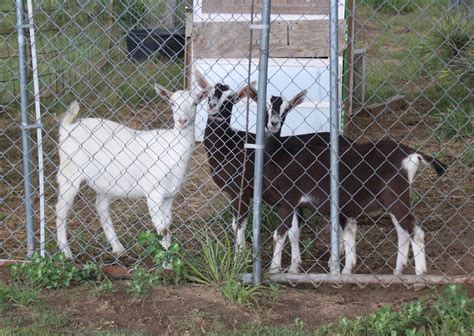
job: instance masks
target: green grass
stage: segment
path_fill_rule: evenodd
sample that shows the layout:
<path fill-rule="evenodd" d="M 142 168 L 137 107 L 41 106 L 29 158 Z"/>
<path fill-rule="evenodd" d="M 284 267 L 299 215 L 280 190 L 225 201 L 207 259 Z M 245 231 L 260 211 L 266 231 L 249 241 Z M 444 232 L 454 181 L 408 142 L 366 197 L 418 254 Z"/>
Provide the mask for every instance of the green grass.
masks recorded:
<path fill-rule="evenodd" d="M 435 131 L 435 135 L 444 140 L 449 140 L 463 138 L 472 138 L 474 135 L 474 113 L 472 107 L 467 107 L 469 106 L 458 108 L 453 106 L 446 112 L 440 116 L 440 123 L 439 128 Z"/>
<path fill-rule="evenodd" d="M 419 5 L 422 5 L 427 2 L 423 0 L 362 0 L 359 4 L 364 4 L 370 6 L 374 10 L 386 13 L 397 14 L 403 14 L 411 12 L 415 10 Z"/>

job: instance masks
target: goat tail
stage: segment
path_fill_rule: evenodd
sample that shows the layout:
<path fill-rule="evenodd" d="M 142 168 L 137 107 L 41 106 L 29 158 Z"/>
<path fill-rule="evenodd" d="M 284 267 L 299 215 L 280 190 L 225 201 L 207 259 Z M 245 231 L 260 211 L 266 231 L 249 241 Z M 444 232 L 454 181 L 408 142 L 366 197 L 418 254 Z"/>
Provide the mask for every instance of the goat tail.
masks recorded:
<path fill-rule="evenodd" d="M 438 176 L 444 175 L 447 169 L 447 168 L 443 163 L 436 159 L 426 154 L 419 152 L 415 151 L 415 150 L 408 147 L 408 154 L 406 158 L 402 162 L 402 167 L 407 171 L 409 183 L 411 184 L 420 162 L 424 163 L 424 164 L 432 167 L 436 172 Z"/>
<path fill-rule="evenodd" d="M 430 156 L 425 154 L 421 154 L 423 159 L 423 161 L 424 163 L 433 167 L 439 177 L 445 174 L 447 169 L 446 165 L 441 162 L 438 160 Z"/>
<path fill-rule="evenodd" d="M 79 104 L 75 99 L 69 106 L 65 113 L 63 115 L 60 123 L 62 128 L 69 126 L 73 123 L 79 112 L 80 108 Z"/>

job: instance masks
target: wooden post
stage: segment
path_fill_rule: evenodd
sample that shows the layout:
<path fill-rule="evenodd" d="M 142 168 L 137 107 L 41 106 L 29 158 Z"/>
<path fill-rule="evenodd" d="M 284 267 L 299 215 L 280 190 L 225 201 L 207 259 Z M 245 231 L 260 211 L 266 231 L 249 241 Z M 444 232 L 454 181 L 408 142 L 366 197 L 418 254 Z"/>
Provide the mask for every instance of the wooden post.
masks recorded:
<path fill-rule="evenodd" d="M 355 34 L 354 30 L 355 18 L 355 0 L 348 0 L 346 10 L 350 11 L 347 19 L 346 17 L 348 29 L 347 34 L 348 38 L 345 59 L 345 66 L 342 68 L 345 69 L 345 80 L 343 84 L 343 89 L 345 93 L 344 98 L 343 104 L 344 108 L 344 134 L 350 130 L 350 126 L 352 110 L 352 95 L 353 73 L 352 69 L 353 65 L 353 48 L 355 41 Z"/>

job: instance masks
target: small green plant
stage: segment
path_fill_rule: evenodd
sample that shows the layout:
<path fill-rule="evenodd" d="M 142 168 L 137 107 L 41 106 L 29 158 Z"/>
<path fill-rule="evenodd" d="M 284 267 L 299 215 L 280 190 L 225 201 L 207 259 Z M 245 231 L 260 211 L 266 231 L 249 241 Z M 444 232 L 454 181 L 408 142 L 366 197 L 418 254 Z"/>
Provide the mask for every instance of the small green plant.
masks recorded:
<path fill-rule="evenodd" d="M 426 59 L 437 58 L 444 62 L 448 62 L 467 51 L 469 47 L 472 47 L 472 41 L 473 27 L 472 20 L 468 15 L 461 13 L 455 14 L 448 14 L 438 20 L 434 28 L 425 38 L 420 47 Z"/>
<path fill-rule="evenodd" d="M 0 306 L 5 306 L 9 304 L 16 304 L 26 306 L 35 303 L 39 301 L 39 289 L 33 288 L 29 286 L 25 286 L 14 284 L 8 287 L 1 283 L 0 284 Z"/>
<path fill-rule="evenodd" d="M 99 282 L 94 283 L 95 288 L 94 289 L 94 294 L 95 296 L 99 296 L 112 293 L 116 290 L 112 281 L 111 281 L 107 278 L 105 278 L 101 281 L 97 281 Z"/>
<path fill-rule="evenodd" d="M 129 281 L 127 291 L 131 294 L 136 297 L 141 297 L 148 293 L 155 285 L 157 285 L 160 278 L 158 272 L 151 272 L 147 269 L 143 267 L 136 267 L 133 272 L 131 281 Z"/>
<path fill-rule="evenodd" d="M 154 286 L 160 283 L 165 285 L 170 283 L 177 284 L 182 283 L 186 278 L 186 273 L 185 264 L 180 253 L 181 248 L 177 242 L 173 243 L 168 250 L 161 245 L 162 237 L 150 231 L 140 232 L 138 239 L 138 243 L 144 250 L 142 255 L 151 257 L 155 268 L 151 271 L 143 267 L 138 267 L 134 269 L 131 280 L 128 287 L 128 292 L 135 296 L 142 296 L 149 292 Z"/>
<path fill-rule="evenodd" d="M 251 287 L 244 285 L 241 281 L 241 276 L 251 267 L 252 257 L 246 250 L 235 252 L 232 241 L 226 234 L 224 237 L 217 237 L 215 233 L 208 231 L 198 238 L 201 249 L 201 254 L 200 258 L 185 262 L 186 264 L 190 280 L 198 283 L 215 285 L 227 301 L 249 306 L 256 305 L 264 287 L 261 286 Z"/>
<path fill-rule="evenodd" d="M 65 288 L 82 281 L 91 281 L 100 279 L 104 276 L 98 265 L 90 262 L 86 264 L 81 268 L 76 266 L 66 259 L 62 253 L 57 254 L 52 257 L 43 257 L 38 254 L 33 255 L 30 263 L 25 263 L 13 265 L 9 267 L 10 274 L 14 283 L 21 285 L 30 286 L 33 288 L 44 288 L 48 289 Z"/>
<path fill-rule="evenodd" d="M 41 287 L 49 289 L 58 288 L 65 288 L 70 286 L 74 282 L 80 280 L 80 269 L 68 261 L 63 254 L 58 254 L 50 258 L 43 258 L 38 253 L 32 256 L 31 263 L 24 263 L 16 265 L 11 265 L 9 269 L 13 281 L 17 283 L 34 287 Z"/>
<path fill-rule="evenodd" d="M 258 306 L 258 300 L 261 294 L 262 287 L 258 286 L 250 286 L 243 284 L 240 279 L 233 279 L 222 283 L 219 287 L 219 292 L 230 302 L 251 307 Z"/>
<path fill-rule="evenodd" d="M 268 286 L 269 294 L 270 292 L 270 298 L 273 306 L 277 301 L 278 301 L 281 287 L 282 286 L 277 283 L 270 283 Z"/>
<path fill-rule="evenodd" d="M 436 335 L 466 335 L 471 333 L 474 320 L 474 301 L 468 297 L 465 290 L 460 285 L 448 285 L 435 302 L 431 304 L 431 300 L 423 299 L 404 305 L 398 312 L 389 307 L 384 307 L 373 313 L 366 316 L 361 316 L 354 319 L 342 318 L 338 323 L 328 325 L 318 328 L 315 335 Z"/>
<path fill-rule="evenodd" d="M 150 231 L 146 231 L 139 234 L 138 239 L 138 243 L 145 249 L 143 255 L 152 257 L 156 272 L 158 272 L 161 278 L 162 282 L 166 283 L 170 282 L 176 284 L 183 282 L 186 278 L 186 272 L 183 259 L 181 256 L 181 250 L 180 245 L 176 242 L 172 243 L 168 249 L 163 248 L 161 243 L 162 237 L 155 234 Z"/>

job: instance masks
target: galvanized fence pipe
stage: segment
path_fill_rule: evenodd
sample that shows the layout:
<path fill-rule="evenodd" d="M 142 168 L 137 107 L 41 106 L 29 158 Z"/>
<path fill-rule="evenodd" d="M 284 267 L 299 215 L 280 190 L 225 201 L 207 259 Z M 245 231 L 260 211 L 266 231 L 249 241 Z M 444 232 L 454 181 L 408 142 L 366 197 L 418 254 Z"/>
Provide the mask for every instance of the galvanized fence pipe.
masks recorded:
<path fill-rule="evenodd" d="M 33 7 L 32 0 L 27 0 L 27 8 L 29 29 L 29 33 L 31 48 L 31 57 L 33 81 L 34 93 L 35 119 L 37 147 L 38 163 L 39 212 L 40 244 L 40 255 L 44 257 L 45 255 L 45 234 L 46 227 L 45 204 L 45 198 L 44 167 L 43 144 L 42 134 L 41 119 L 40 88 L 39 84 L 38 67 L 36 49 L 35 29 L 33 17 L 34 12 Z"/>
<path fill-rule="evenodd" d="M 262 200 L 263 178 L 264 150 L 265 115 L 266 101 L 269 48 L 270 16 L 270 12 L 271 0 L 267 0 L 262 2 L 262 17 L 261 24 L 251 26 L 251 29 L 261 29 L 260 38 L 260 47 L 258 85 L 257 119 L 256 130 L 255 157 L 255 172 L 253 202 L 253 254 L 254 258 L 253 271 L 253 281 L 254 285 L 261 285 L 261 245 L 260 228 L 262 217 Z"/>
<path fill-rule="evenodd" d="M 331 244 L 330 273 L 335 274 L 340 273 L 339 256 L 339 188 L 338 159 L 339 155 L 338 138 L 339 133 L 338 82 L 338 0 L 330 0 L 329 26 L 330 72 L 330 163 L 330 209 L 331 231 Z"/>
<path fill-rule="evenodd" d="M 27 256 L 30 257 L 34 252 L 34 230 L 33 226 L 34 212 L 33 207 L 32 174 L 31 149 L 29 136 L 31 131 L 28 131 L 36 125 L 29 125 L 28 105 L 27 78 L 26 40 L 24 30 L 30 26 L 24 23 L 24 12 L 22 0 L 16 0 L 16 21 L 18 48 L 19 75 L 20 89 L 20 99 L 21 121 L 22 140 L 24 191 L 25 223 L 27 242 Z"/>

